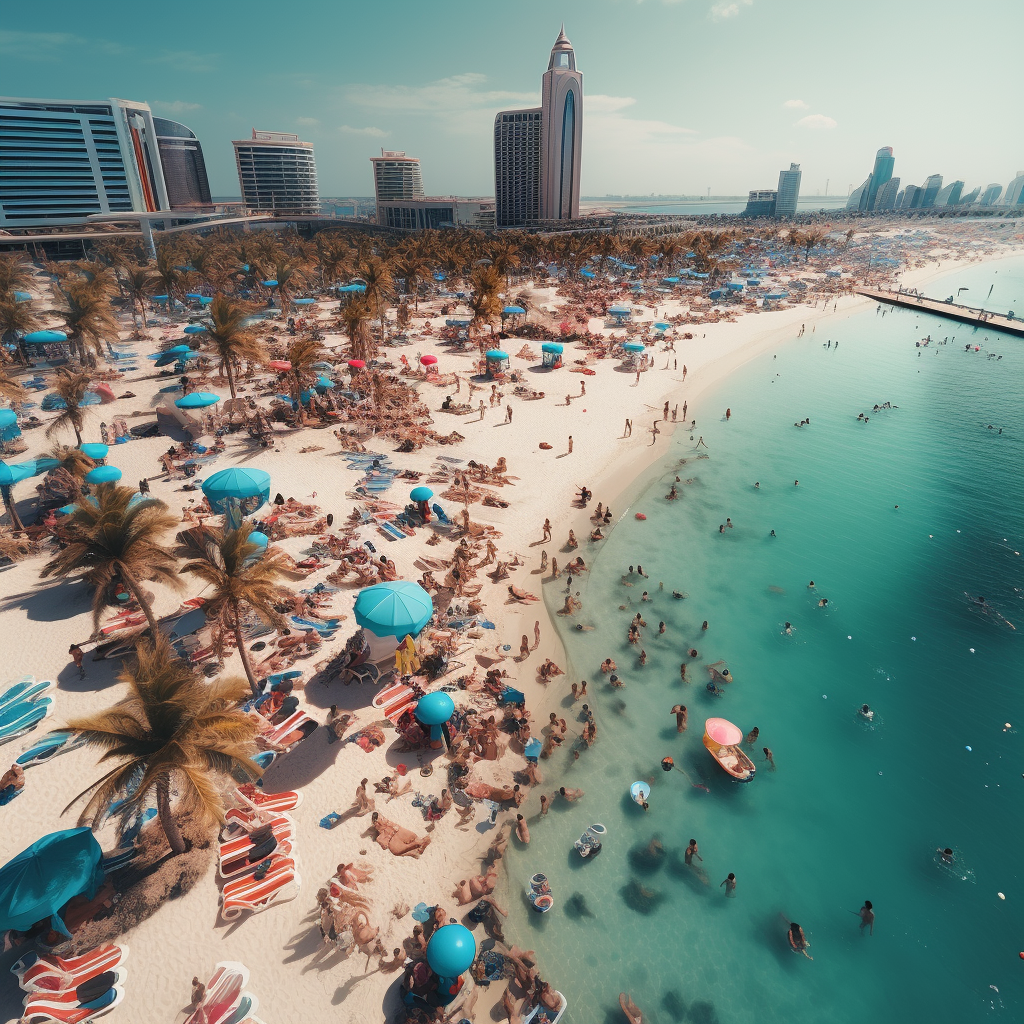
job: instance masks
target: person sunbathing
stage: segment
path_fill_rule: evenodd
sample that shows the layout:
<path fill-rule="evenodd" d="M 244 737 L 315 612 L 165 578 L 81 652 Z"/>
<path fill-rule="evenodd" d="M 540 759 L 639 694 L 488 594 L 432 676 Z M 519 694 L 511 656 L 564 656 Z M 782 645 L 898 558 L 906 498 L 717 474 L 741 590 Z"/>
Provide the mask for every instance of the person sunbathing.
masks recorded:
<path fill-rule="evenodd" d="M 513 800 L 515 795 L 513 786 L 499 787 L 480 781 L 474 781 L 465 788 L 465 792 L 470 796 L 476 799 L 489 800 L 496 803 L 500 803 Z"/>
<path fill-rule="evenodd" d="M 511 597 L 520 602 L 534 602 L 539 600 L 539 598 L 526 592 L 520 588 L 510 584 L 507 589 Z"/>
<path fill-rule="evenodd" d="M 371 828 L 377 832 L 376 841 L 382 848 L 387 850 L 396 856 L 411 856 L 419 858 L 431 841 L 431 836 L 419 838 L 410 830 L 399 826 L 395 823 L 381 816 L 375 810 L 371 817 Z"/>
<path fill-rule="evenodd" d="M 359 868 L 353 863 L 345 864 L 343 863 L 338 865 L 334 877 L 338 879 L 341 883 L 353 889 L 357 889 L 359 883 L 366 883 L 372 881 L 372 869 L 363 869 Z"/>

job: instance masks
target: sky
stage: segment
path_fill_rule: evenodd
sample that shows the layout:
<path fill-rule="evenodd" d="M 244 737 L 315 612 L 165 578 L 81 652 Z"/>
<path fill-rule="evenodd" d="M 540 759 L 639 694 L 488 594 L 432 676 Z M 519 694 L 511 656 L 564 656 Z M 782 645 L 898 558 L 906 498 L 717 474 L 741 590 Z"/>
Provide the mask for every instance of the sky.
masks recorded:
<path fill-rule="evenodd" d="M 944 0 L 513 0 L 389 0 L 385 3 L 345 0 L 176 0 L 172 5 L 109 0 L 28 2 L 6 1 L 0 21 L 0 95 L 90 100 L 114 96 L 148 102 L 156 114 L 185 122 L 201 139 L 214 195 L 239 195 L 231 140 L 249 137 L 252 128 L 296 133 L 315 145 L 321 196 L 372 195 L 371 157 L 387 147 L 421 158 L 426 194 L 493 195 L 492 125 L 497 110 L 539 104 L 541 78 L 562 20 L 584 77 L 583 195 L 742 194 L 752 188 L 775 188 L 780 168 L 802 164 L 802 194 L 845 194 L 865 179 L 878 148 L 892 145 L 902 183 L 920 183 L 933 172 L 974 185 L 1005 184 L 1024 166 L 1024 135 L 1019 130 L 1022 87 L 1018 42 L 1024 31 L 1023 0 L 975 0 L 969 6 Z"/>

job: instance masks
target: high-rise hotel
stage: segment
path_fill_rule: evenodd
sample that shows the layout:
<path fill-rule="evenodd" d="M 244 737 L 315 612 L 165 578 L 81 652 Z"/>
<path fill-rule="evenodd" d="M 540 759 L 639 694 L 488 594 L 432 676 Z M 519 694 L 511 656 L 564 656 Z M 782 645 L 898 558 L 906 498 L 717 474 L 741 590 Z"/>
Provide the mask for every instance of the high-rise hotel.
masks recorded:
<path fill-rule="evenodd" d="M 562 27 L 552 49 L 548 69 L 542 79 L 542 103 L 540 107 L 499 112 L 495 117 L 494 131 L 496 227 L 519 227 L 545 220 L 563 220 L 579 217 L 583 106 L 583 76 L 576 68 L 575 53 Z"/>

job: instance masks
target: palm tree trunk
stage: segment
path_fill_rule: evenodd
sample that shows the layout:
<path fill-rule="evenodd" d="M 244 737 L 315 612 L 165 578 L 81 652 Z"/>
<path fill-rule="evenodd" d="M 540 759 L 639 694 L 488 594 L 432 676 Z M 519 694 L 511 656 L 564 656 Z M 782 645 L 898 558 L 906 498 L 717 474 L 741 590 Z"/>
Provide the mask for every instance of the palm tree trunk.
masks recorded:
<path fill-rule="evenodd" d="M 229 356 L 223 360 L 223 365 L 227 378 L 230 392 L 232 399 L 236 398 L 236 394 L 234 378 L 234 371 L 231 362 L 230 356 Z"/>
<path fill-rule="evenodd" d="M 75 434 L 78 447 L 81 447 L 83 440 L 80 430 L 77 424 L 73 423 L 72 424 Z"/>
<path fill-rule="evenodd" d="M 233 633 L 246 676 L 254 696 L 258 696 L 260 692 L 252 666 L 248 651 L 245 645 L 245 639 L 242 633 L 240 609 L 236 603 L 233 607 L 233 616 L 234 620 Z"/>
<path fill-rule="evenodd" d="M 158 625 L 151 606 L 142 593 L 140 584 L 123 563 L 118 563 L 118 569 L 123 581 L 139 605 L 146 617 L 152 636 L 156 638 L 158 631 Z"/>
<path fill-rule="evenodd" d="M 11 485 L 3 485 L 0 489 L 4 506 L 10 518 L 13 530 L 20 530 L 24 529 L 23 524 L 19 517 L 13 497 Z"/>
<path fill-rule="evenodd" d="M 159 821 L 174 855 L 185 853 L 186 845 L 171 809 L 169 781 L 164 779 L 157 783 L 156 790 L 156 799 Z"/>

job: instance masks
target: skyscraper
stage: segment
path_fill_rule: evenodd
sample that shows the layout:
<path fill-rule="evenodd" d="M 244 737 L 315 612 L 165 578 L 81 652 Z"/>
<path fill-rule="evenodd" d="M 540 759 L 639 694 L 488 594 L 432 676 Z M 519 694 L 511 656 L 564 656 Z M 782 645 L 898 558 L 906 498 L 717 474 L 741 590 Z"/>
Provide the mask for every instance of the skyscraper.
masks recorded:
<path fill-rule="evenodd" d="M 899 192 L 900 182 L 900 177 L 891 177 L 878 191 L 875 198 L 874 211 L 879 212 L 891 210 L 896 208 L 896 203 Z"/>
<path fill-rule="evenodd" d="M 81 223 L 89 215 L 115 213 L 150 212 L 168 209 L 169 205 L 154 119 L 147 103 L 114 98 L 94 101 L 0 98 L 0 227 L 48 226 Z"/>
<path fill-rule="evenodd" d="M 922 196 L 919 205 L 921 209 L 933 207 L 938 194 L 942 187 L 943 177 L 941 174 L 935 174 L 927 177 L 922 187 Z"/>
<path fill-rule="evenodd" d="M 387 151 L 382 149 L 380 157 L 370 157 L 373 168 L 376 199 L 378 204 L 383 201 L 416 199 L 424 197 L 424 192 L 420 162 L 418 158 L 408 157 L 404 151 Z"/>
<path fill-rule="evenodd" d="M 962 192 L 964 185 L 963 181 L 957 180 L 941 188 L 937 194 L 933 205 L 938 208 L 956 206 L 960 201 Z"/>
<path fill-rule="evenodd" d="M 202 148 L 195 134 L 183 124 L 159 117 L 153 118 L 169 206 L 173 209 L 195 209 L 212 206 L 212 200 Z"/>
<path fill-rule="evenodd" d="M 1003 201 L 1003 205 L 1014 206 L 1021 204 L 1024 193 L 1024 171 L 1018 171 L 1017 176 L 1007 185 Z"/>
<path fill-rule="evenodd" d="M 866 202 L 873 176 L 869 175 L 862 184 L 851 192 L 846 205 L 846 210 L 862 210 L 866 209 Z"/>
<path fill-rule="evenodd" d="M 877 151 L 874 166 L 869 179 L 869 185 L 863 209 L 870 211 L 875 209 L 877 193 L 892 177 L 894 166 L 894 159 L 892 147 L 883 147 Z"/>
<path fill-rule="evenodd" d="M 796 213 L 801 181 L 801 172 L 799 164 L 791 163 L 789 170 L 780 171 L 777 193 L 776 212 L 776 217 L 793 217 Z"/>
<path fill-rule="evenodd" d="M 991 183 L 984 191 L 979 201 L 979 205 L 984 206 L 991 206 L 996 204 L 1003 190 L 1001 185 L 997 183 Z"/>
<path fill-rule="evenodd" d="M 924 191 L 921 186 L 907 185 L 903 194 L 903 200 L 899 207 L 902 209 L 912 209 L 920 207 Z"/>
<path fill-rule="evenodd" d="M 576 69 L 575 54 L 563 26 L 551 51 L 548 68 L 542 78 L 542 106 L 535 108 L 500 112 L 495 116 L 494 133 L 496 220 L 497 227 L 521 226 L 537 220 L 563 220 L 578 217 L 582 144 L 583 93 L 582 74 Z"/>
<path fill-rule="evenodd" d="M 252 129 L 252 139 L 233 141 L 244 208 L 249 210 L 291 216 L 314 215 L 319 213 L 319 195 L 313 145 L 299 140 L 297 135 L 273 132 L 263 132 Z"/>
<path fill-rule="evenodd" d="M 981 186 L 976 186 L 971 192 L 961 196 L 957 205 L 966 206 L 973 205 L 978 199 L 981 193 Z"/>

